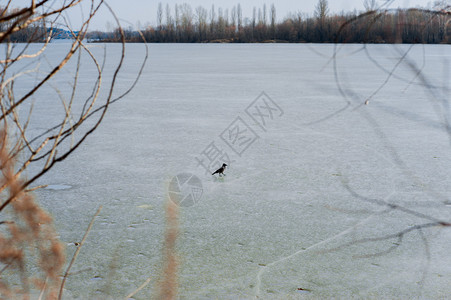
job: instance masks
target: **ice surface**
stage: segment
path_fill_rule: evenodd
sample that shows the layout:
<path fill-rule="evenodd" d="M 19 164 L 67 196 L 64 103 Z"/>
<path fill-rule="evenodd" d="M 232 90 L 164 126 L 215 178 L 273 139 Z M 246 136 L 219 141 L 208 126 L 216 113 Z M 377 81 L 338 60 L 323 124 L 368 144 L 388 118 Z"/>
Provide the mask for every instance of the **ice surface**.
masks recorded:
<path fill-rule="evenodd" d="M 147 299 L 156 292 L 155 284 L 160 274 L 166 191 L 172 178 L 181 173 L 193 173 L 202 181 L 202 198 L 193 205 L 181 209 L 181 232 L 178 243 L 178 253 L 181 261 L 179 294 L 182 299 L 293 298 L 350 298 L 445 299 L 451 294 L 450 227 L 437 226 L 437 220 L 451 222 L 449 177 L 451 170 L 450 137 L 445 125 L 449 122 L 449 46 L 337 45 L 152 45 L 150 49 L 150 58 L 138 85 L 125 99 L 112 105 L 101 127 L 71 156 L 36 184 L 62 184 L 70 189 L 43 189 L 36 192 L 40 203 L 53 214 L 60 237 L 67 245 L 68 258 L 73 254 L 92 216 L 99 206 L 103 207 L 66 283 L 66 299 L 123 298 L 152 276 L 152 282 L 133 299 Z M 239 115 L 259 137 L 239 156 L 219 137 Z M 206 173 L 196 160 L 212 141 L 232 158 L 224 178 L 218 179 Z M 275 115 L 263 131 L 244 111 L 263 91 L 283 110 L 283 116 Z M 50 91 L 36 94 L 34 129 L 38 132 L 53 122 L 51 117 L 62 111 Z M 143 56 L 143 45 L 131 45 L 127 46 L 127 59 L 115 90 L 118 94 L 129 86 Z M 83 87 L 95 81 L 95 67 L 86 63 L 79 85 L 80 94 L 90 94 Z M 110 76 L 119 51 L 119 45 L 107 45 L 106 75 Z M 72 74 L 69 70 L 54 80 L 59 88 L 67 92 Z M 50 63 L 57 58 L 63 45 L 50 45 L 47 54 Z M 98 56 L 104 55 L 102 45 L 90 45 Z M 422 71 L 418 74 L 412 63 Z"/>

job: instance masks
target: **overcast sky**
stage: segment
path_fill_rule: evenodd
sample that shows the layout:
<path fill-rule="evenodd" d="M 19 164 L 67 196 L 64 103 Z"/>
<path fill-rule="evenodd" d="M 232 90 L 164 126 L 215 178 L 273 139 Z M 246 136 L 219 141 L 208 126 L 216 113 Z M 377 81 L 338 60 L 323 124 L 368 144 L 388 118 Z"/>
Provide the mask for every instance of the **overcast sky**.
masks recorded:
<path fill-rule="evenodd" d="M 253 0 L 231 0 L 200 0 L 186 1 L 166 0 L 162 1 L 154 0 L 106 0 L 118 16 L 123 22 L 124 27 L 132 26 L 136 27 L 138 23 L 142 25 L 150 24 L 155 26 L 156 20 L 156 13 L 159 1 L 163 4 L 163 8 L 169 3 L 173 14 L 175 4 L 189 3 L 193 9 L 200 5 L 210 10 L 214 3 L 216 11 L 218 7 L 229 10 L 239 2 L 243 11 L 243 17 L 251 17 L 253 7 L 262 7 L 265 2 L 269 13 L 269 8 L 272 3 L 275 3 L 277 19 L 281 20 L 290 12 L 296 12 L 300 11 L 312 15 L 316 4 L 319 0 L 279 0 L 275 1 Z M 342 11 L 349 12 L 355 10 L 360 11 L 364 8 L 363 4 L 364 0 L 329 0 L 330 13 L 338 13 Z M 114 23 L 113 19 L 107 9 L 103 8 L 92 22 L 90 28 L 92 30 L 103 30 L 107 29 L 107 22 Z M 392 1 L 380 0 L 376 3 L 381 4 L 387 2 L 391 3 L 389 8 L 408 7 L 426 7 L 430 1 L 428 0 L 394 0 Z M 77 26 L 80 19 L 80 9 L 70 13 L 70 18 L 74 25 Z M 29 3 L 29 0 L 14 0 L 13 3 Z M 91 1 L 84 0 L 87 5 Z"/>

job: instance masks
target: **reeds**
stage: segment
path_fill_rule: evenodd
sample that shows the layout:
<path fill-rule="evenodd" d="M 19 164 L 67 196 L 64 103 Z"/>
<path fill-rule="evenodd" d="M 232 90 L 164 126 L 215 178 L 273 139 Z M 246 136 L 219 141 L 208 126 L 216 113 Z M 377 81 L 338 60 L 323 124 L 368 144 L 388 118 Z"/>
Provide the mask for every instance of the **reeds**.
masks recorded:
<path fill-rule="evenodd" d="M 179 263 L 176 251 L 176 243 L 179 232 L 179 223 L 178 218 L 179 206 L 169 199 L 167 199 L 166 210 L 166 226 L 163 253 L 164 264 L 163 269 L 162 278 L 159 284 L 159 290 L 158 299 L 176 299 L 178 291 L 178 269 Z"/>
<path fill-rule="evenodd" d="M 27 299 L 32 288 L 43 290 L 47 299 L 55 299 L 60 285 L 60 280 L 59 276 L 65 260 L 63 245 L 58 240 L 50 215 L 36 203 L 32 194 L 26 191 L 26 187 L 23 180 L 14 173 L 15 161 L 10 155 L 6 130 L 2 129 L 0 133 L 0 165 L 1 171 L 0 184 L 7 186 L 1 196 L 1 203 L 9 202 L 8 207 L 0 212 L 0 218 L 3 223 L 0 229 L 0 292 L 3 297 L 10 299 L 22 298 Z M 37 267 L 39 270 L 32 278 L 29 274 L 29 269 Z"/>

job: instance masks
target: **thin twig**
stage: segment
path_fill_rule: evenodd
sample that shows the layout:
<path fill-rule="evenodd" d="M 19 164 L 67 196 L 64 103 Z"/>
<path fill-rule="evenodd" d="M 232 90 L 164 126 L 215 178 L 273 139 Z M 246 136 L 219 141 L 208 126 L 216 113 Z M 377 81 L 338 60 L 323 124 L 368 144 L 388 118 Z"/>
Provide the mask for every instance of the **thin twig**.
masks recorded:
<path fill-rule="evenodd" d="M 125 297 L 125 300 L 126 300 L 132 297 L 137 293 L 147 286 L 150 282 L 152 278 L 152 276 L 149 277 L 144 281 L 142 285 Z"/>
<path fill-rule="evenodd" d="M 38 300 L 42 300 L 44 295 L 48 279 L 48 278 L 47 276 L 44 282 L 44 285 L 43 286 L 40 294 Z"/>
<path fill-rule="evenodd" d="M 63 277 L 62 283 L 61 284 L 59 293 L 58 298 L 58 300 L 62 299 L 64 285 L 69 274 L 70 270 L 76 259 L 88 235 L 94 223 L 95 219 L 99 214 L 102 208 L 102 206 L 100 206 L 95 214 L 92 219 L 84 235 L 71 260 L 69 264 Z"/>
<path fill-rule="evenodd" d="M 36 190 L 43 188 L 45 188 L 49 185 L 41 185 L 28 189 L 25 190 L 26 193 L 35 191 Z"/>

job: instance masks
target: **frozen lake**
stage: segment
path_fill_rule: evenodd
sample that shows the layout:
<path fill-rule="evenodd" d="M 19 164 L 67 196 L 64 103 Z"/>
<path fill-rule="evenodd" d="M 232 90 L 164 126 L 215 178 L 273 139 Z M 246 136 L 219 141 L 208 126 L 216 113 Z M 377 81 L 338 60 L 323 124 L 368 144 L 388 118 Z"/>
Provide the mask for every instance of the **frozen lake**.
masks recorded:
<path fill-rule="evenodd" d="M 133 297 L 145 300 L 156 293 L 155 285 L 161 269 L 165 201 L 172 177 L 182 173 L 194 174 L 202 183 L 202 195 L 195 202 L 180 206 L 180 234 L 177 246 L 180 260 L 179 293 L 181 299 L 287 299 L 351 298 L 443 299 L 451 296 L 451 229 L 438 223 L 451 221 L 451 174 L 450 135 L 445 124 L 451 121 L 448 103 L 450 94 L 450 46 L 337 45 L 270 44 L 254 45 L 151 44 L 149 61 L 136 88 L 123 100 L 112 105 L 101 127 L 71 156 L 38 183 L 51 185 L 36 192 L 39 201 L 53 215 L 61 239 L 67 246 L 68 258 L 72 256 L 91 218 L 99 206 L 103 207 L 66 283 L 65 299 L 122 299 L 152 275 L 152 282 Z M 143 45 L 130 45 L 116 92 L 124 91 L 137 71 L 144 52 Z M 33 126 L 44 128 L 52 117 L 50 100 L 43 93 L 37 95 L 36 113 L 42 114 Z M 206 172 L 198 162 L 209 164 L 209 158 L 216 158 L 214 164 L 228 161 L 227 177 L 217 179 Z M 57 56 L 63 45 L 50 45 L 47 54 L 48 61 Z M 80 82 L 80 90 L 94 80 L 88 67 Z M 119 45 L 107 45 L 109 58 L 116 56 Z M 102 57 L 103 45 L 90 45 L 91 50 Z M 63 85 L 72 74 L 66 71 L 57 80 Z"/>

